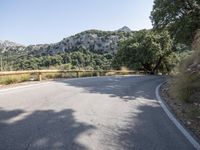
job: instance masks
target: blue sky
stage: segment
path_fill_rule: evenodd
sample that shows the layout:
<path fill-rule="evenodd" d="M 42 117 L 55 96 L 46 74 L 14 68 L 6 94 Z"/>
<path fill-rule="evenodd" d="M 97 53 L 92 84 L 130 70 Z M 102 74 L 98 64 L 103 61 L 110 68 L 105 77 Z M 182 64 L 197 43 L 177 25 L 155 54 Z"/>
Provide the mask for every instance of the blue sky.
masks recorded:
<path fill-rule="evenodd" d="M 90 29 L 111 30 L 116 30 L 123 26 L 127 26 L 133 30 L 137 30 L 147 28 L 147 29 L 152 28 L 151 22 L 149 18 L 152 8 L 153 4 L 153 0 L 0 0 L 0 40 L 8 40 L 17 42 L 26 45 L 30 44 L 51 43 L 57 42 L 68 36 L 73 35 L 79 32 Z"/>

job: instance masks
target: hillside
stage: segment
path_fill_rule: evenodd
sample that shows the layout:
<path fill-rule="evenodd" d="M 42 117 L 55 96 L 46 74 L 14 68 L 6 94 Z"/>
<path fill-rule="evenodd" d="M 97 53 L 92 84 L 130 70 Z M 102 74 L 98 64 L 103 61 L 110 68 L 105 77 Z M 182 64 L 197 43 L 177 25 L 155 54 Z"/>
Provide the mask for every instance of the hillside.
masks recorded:
<path fill-rule="evenodd" d="M 8 47 L 12 47 L 21 46 L 23 45 L 13 42 L 7 40 L 3 41 L 0 40 L 0 49 Z"/>
<path fill-rule="evenodd" d="M 23 45 L 10 41 L 6 40 L 4 41 L 0 40 L 0 53 L 5 53 L 9 51 L 10 52 L 15 52 L 23 50 L 25 47 Z"/>
<path fill-rule="evenodd" d="M 40 44 L 34 45 L 24 46 L 10 42 L 10 44 L 3 44 L 0 48 L 0 55 L 3 59 L 2 67 L 1 65 L 2 70 L 16 70 L 39 69 L 44 69 L 52 67 L 61 67 L 66 64 L 65 69 L 83 68 L 86 69 L 109 69 L 112 60 L 113 54 L 117 53 L 119 42 L 127 39 L 136 32 L 132 31 L 127 27 L 123 27 L 115 31 L 110 31 L 90 30 L 79 33 L 69 37 L 65 38 L 59 42 L 50 44 Z"/>
<path fill-rule="evenodd" d="M 5 54 L 8 53 L 25 53 L 27 54 L 36 56 L 53 55 L 60 53 L 72 51 L 82 48 L 82 49 L 86 49 L 93 52 L 102 54 L 103 53 L 115 53 L 118 47 L 118 43 L 123 40 L 126 39 L 133 34 L 135 33 L 129 29 L 129 28 L 125 26 L 116 31 L 108 31 L 92 30 L 88 30 L 74 35 L 69 37 L 65 38 L 59 42 L 51 44 L 46 44 L 30 45 L 26 47 L 18 44 L 14 44 L 13 42 L 10 42 L 10 44 L 0 44 L 0 51 Z"/>

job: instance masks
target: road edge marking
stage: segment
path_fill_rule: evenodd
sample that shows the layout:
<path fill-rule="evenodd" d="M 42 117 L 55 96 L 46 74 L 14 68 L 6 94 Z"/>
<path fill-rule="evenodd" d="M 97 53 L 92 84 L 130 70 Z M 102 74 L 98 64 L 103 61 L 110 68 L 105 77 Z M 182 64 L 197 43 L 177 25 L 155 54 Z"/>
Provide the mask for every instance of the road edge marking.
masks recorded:
<path fill-rule="evenodd" d="M 47 85 L 51 83 L 48 81 L 49 82 L 37 83 L 26 85 L 20 85 L 15 87 L 11 87 L 0 89 L 0 94 L 2 94 L 6 92 L 9 92 L 15 90 L 19 90 L 17 89 L 21 90 L 19 89 L 24 89 L 33 87 L 41 85 Z"/>
<path fill-rule="evenodd" d="M 165 104 L 164 105 L 164 101 L 161 97 L 159 93 L 159 90 L 161 86 L 162 85 L 167 81 L 164 82 L 160 84 L 156 87 L 156 92 L 155 90 L 156 97 L 160 105 L 169 118 L 181 132 L 192 145 L 198 150 L 200 150 L 200 145 L 198 141 L 197 143 L 197 139 L 196 141 L 191 134 L 186 130 L 184 126 L 181 125 L 181 124 L 169 110 Z"/>

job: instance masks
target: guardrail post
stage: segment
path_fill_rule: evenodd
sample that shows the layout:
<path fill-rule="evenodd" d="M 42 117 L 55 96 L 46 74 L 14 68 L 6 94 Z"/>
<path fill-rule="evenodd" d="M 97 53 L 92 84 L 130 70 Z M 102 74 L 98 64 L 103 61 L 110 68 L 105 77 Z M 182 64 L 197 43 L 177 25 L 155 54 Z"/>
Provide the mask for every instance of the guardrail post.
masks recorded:
<path fill-rule="evenodd" d="M 100 72 L 97 72 L 97 77 L 99 77 L 100 76 Z"/>
<path fill-rule="evenodd" d="M 91 71 L 90 76 L 93 77 L 93 71 Z"/>
<path fill-rule="evenodd" d="M 77 71 L 76 74 L 77 74 L 77 78 L 79 78 L 79 71 Z"/>
<path fill-rule="evenodd" d="M 40 71 L 38 74 L 38 80 L 41 81 L 42 79 L 42 73 Z"/>

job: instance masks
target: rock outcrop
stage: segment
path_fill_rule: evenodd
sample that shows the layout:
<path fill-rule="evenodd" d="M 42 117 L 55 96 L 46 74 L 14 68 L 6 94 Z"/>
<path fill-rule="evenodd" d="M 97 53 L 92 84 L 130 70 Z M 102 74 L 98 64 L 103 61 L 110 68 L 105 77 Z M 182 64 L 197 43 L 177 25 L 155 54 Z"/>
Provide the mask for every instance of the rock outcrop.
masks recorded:
<path fill-rule="evenodd" d="M 82 48 L 82 49 L 86 49 L 92 51 L 96 53 L 110 53 L 112 54 L 117 52 L 119 42 L 126 39 L 134 34 L 133 30 L 132 32 L 128 27 L 124 27 L 116 31 L 109 31 L 91 30 L 85 31 L 69 37 L 65 38 L 59 42 L 57 43 L 50 44 L 46 44 L 30 45 L 26 47 L 10 42 L 10 44 L 1 44 L 4 45 L 0 47 L 1 52 L 7 52 L 12 50 L 12 52 L 16 52 L 21 51 L 21 52 L 30 54 L 35 55 L 52 55 L 65 52 L 72 51 Z"/>

